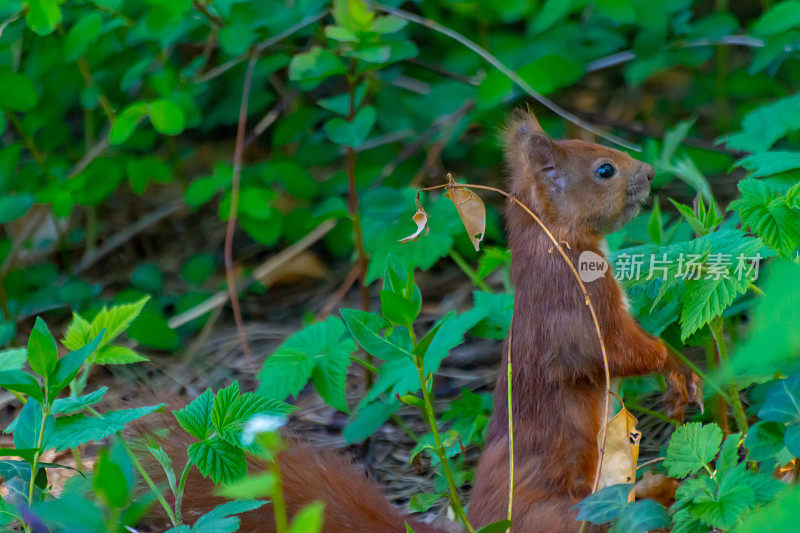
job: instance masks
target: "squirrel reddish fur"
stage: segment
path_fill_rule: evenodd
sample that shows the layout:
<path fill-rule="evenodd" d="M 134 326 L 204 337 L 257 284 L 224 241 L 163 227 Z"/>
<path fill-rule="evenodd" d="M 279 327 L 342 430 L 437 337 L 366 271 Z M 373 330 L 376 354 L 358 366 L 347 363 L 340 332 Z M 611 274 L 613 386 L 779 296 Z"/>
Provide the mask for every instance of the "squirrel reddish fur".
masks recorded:
<path fill-rule="evenodd" d="M 605 387 L 603 363 L 592 317 L 574 276 L 542 229 L 520 208 L 510 201 L 506 213 L 515 297 L 510 352 L 513 363 L 513 394 L 515 442 L 514 532 L 577 532 L 574 504 L 590 493 L 598 458 L 597 435 L 600 430 Z M 619 228 L 637 213 L 639 204 L 648 196 L 654 168 L 619 151 L 579 140 L 550 140 L 529 111 L 514 114 L 505 132 L 505 150 L 512 194 L 531 208 L 561 242 L 574 265 L 583 250 L 603 256 L 603 235 Z M 347 459 L 335 453 L 296 443 L 278 456 L 289 517 L 310 501 L 325 501 L 324 532 L 337 533 L 405 532 L 405 521 L 418 533 L 445 531 L 419 522 L 395 509 L 383 498 L 379 485 L 362 474 Z M 682 417 L 685 402 L 697 399 L 699 381 L 692 373 L 672 360 L 662 342 L 641 329 L 628 312 L 625 297 L 609 269 L 604 277 L 585 283 L 600 323 L 612 378 L 663 372 L 669 385 L 666 400 L 670 416 Z M 468 508 L 469 519 L 475 528 L 506 518 L 508 501 L 507 372 L 501 371 L 496 384 L 494 408 Z M 188 523 L 225 500 L 213 496 L 214 486 L 193 469 L 187 481 L 183 507 Z M 270 506 L 243 514 L 241 531 L 266 532 L 275 530 Z M 185 463 L 190 437 L 176 430 L 163 443 L 179 472 Z M 597 175 L 598 168 L 605 163 L 613 165 L 613 176 L 605 179 Z M 264 470 L 265 464 L 250 458 L 250 471 Z M 501 369 L 505 367 L 509 351 L 506 346 Z"/>

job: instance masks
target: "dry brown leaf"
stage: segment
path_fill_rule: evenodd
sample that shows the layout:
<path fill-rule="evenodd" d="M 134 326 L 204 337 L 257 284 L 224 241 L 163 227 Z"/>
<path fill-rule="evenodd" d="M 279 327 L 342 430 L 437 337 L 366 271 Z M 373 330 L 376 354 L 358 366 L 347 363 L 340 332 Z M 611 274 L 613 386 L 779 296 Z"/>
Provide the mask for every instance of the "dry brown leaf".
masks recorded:
<path fill-rule="evenodd" d="M 452 177 L 449 173 L 448 175 L 449 183 L 450 183 L 445 194 L 455 205 L 469 237 L 477 252 L 484 236 L 486 223 L 486 214 L 484 204 L 479 196 L 467 188 L 451 186 L 455 184 Z"/>
<path fill-rule="evenodd" d="M 420 198 L 420 194 L 418 191 L 416 198 L 416 205 L 417 209 L 416 213 L 412 216 L 412 220 L 417 224 L 417 230 L 412 234 L 399 240 L 399 242 L 404 243 L 411 241 L 415 241 L 422 235 L 423 231 L 427 235 L 429 229 L 427 226 L 428 216 L 421 204 Z"/>
<path fill-rule="evenodd" d="M 635 487 L 636 495 L 641 499 L 651 499 L 659 503 L 665 507 L 670 507 L 675 500 L 675 493 L 679 483 L 675 479 L 659 474 L 655 474 L 650 471 L 645 471 L 640 481 L 636 483 Z"/>
<path fill-rule="evenodd" d="M 607 424 L 606 442 L 601 471 L 599 488 L 622 483 L 634 483 L 636 475 L 636 464 L 638 460 L 641 432 L 636 429 L 637 419 L 623 406 L 620 412 L 615 415 Z M 597 437 L 599 449 L 602 444 L 602 429 Z M 634 490 L 630 490 L 629 501 L 634 501 Z"/>
<path fill-rule="evenodd" d="M 328 269 L 315 253 L 311 251 L 304 251 L 271 272 L 259 282 L 266 287 L 281 284 L 289 284 L 304 280 L 313 279 L 322 279 L 328 275 Z"/>

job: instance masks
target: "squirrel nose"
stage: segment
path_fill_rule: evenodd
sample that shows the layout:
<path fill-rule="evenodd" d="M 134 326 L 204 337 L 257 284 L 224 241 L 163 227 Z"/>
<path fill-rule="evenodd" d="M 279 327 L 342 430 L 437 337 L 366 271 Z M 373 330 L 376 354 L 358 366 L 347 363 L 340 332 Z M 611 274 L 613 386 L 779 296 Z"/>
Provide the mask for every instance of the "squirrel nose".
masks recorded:
<path fill-rule="evenodd" d="M 652 182 L 655 173 L 654 168 L 650 165 L 646 163 L 642 163 L 642 166 L 641 171 L 646 177 L 648 181 L 648 182 Z"/>

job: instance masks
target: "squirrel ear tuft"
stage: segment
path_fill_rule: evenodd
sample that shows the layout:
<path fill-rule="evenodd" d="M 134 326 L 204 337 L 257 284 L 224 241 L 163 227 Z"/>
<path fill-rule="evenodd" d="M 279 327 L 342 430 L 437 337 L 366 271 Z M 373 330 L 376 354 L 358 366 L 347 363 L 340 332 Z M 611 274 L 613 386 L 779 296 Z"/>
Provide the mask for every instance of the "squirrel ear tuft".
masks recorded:
<path fill-rule="evenodd" d="M 527 156 L 528 162 L 534 172 L 542 172 L 547 177 L 555 172 L 555 160 L 553 146 L 551 140 L 546 135 L 536 132 L 532 132 L 524 136 L 523 144 Z"/>

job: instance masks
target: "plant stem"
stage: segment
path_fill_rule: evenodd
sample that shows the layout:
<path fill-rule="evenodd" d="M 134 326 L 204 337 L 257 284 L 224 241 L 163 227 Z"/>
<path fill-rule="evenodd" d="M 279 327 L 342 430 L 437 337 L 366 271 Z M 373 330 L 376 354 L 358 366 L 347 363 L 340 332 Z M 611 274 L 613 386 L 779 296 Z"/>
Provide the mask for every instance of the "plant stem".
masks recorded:
<path fill-rule="evenodd" d="M 31 465 L 31 470 L 29 486 L 28 501 L 29 506 L 33 506 L 33 496 L 35 484 L 35 480 L 37 473 L 39 460 L 42 452 L 42 448 L 44 441 L 44 435 L 48 418 L 50 414 L 51 407 L 47 397 L 48 383 L 45 377 L 45 384 L 43 390 L 45 391 L 45 395 L 43 399 L 44 403 L 42 407 L 42 415 L 43 415 L 39 431 L 37 445 Z"/>
<path fill-rule="evenodd" d="M 378 373 L 379 369 L 371 363 L 364 360 L 360 358 L 355 356 L 350 356 L 350 360 L 362 366 L 368 370 L 373 373 Z"/>
<path fill-rule="evenodd" d="M 141 464 L 126 441 L 120 436 L 118 441 L 129 456 L 135 467 L 150 489 L 155 495 L 159 503 L 162 507 L 170 520 L 173 526 L 181 525 L 163 495 L 145 469 Z"/>
<path fill-rule="evenodd" d="M 246 129 L 248 103 L 254 68 L 258 58 L 258 53 L 253 53 L 248 64 L 242 90 L 233 159 L 231 196 L 229 214 L 226 229 L 224 245 L 224 260 L 226 277 L 231 305 L 239 338 L 245 357 L 248 361 L 253 360 L 242 318 L 236 283 L 232 254 L 233 254 L 233 240 L 236 226 L 239 198 L 239 190 Z"/>
<path fill-rule="evenodd" d="M 177 488 L 177 492 L 175 495 L 175 514 L 178 524 L 182 524 L 182 502 L 184 490 L 188 475 L 193 464 L 188 460 L 182 472 Z"/>
<path fill-rule="evenodd" d="M 466 261 L 460 254 L 453 249 L 448 252 L 450 257 L 462 271 L 472 282 L 475 285 L 484 292 L 491 293 L 492 291 L 486 282 L 479 277 L 477 273 Z"/>
<path fill-rule="evenodd" d="M 474 533 L 474 529 L 469 522 L 462 506 L 460 502 L 456 486 L 445 450 L 443 446 L 436 422 L 433 410 L 433 405 L 423 371 L 422 361 L 418 355 L 415 359 L 415 365 L 417 369 L 423 394 L 424 406 L 423 410 L 426 417 L 434 439 L 435 447 L 434 451 L 440 460 L 445 477 L 447 481 L 450 493 L 450 498 L 454 512 L 470 533 Z"/>
<path fill-rule="evenodd" d="M 797 486 L 800 479 L 800 458 L 795 458 L 794 461 L 792 476 L 792 483 Z"/>
<path fill-rule="evenodd" d="M 649 409 L 630 401 L 631 400 L 626 400 L 625 407 L 631 410 L 634 410 L 664 421 L 676 426 L 681 425 L 678 421 L 674 419 L 669 417 L 663 413 Z"/>
<path fill-rule="evenodd" d="M 275 486 L 272 494 L 274 519 L 277 533 L 286 533 L 288 529 L 288 524 L 282 486 L 280 468 L 277 459 L 269 463 L 270 467 L 275 479 Z"/>
<path fill-rule="evenodd" d="M 717 316 L 708 324 L 716 345 L 722 369 L 727 375 L 729 366 L 728 353 L 728 347 L 724 337 L 724 324 L 721 316 Z M 729 385 L 729 394 L 734 417 L 736 421 L 738 429 L 742 436 L 746 435 L 748 428 L 747 418 L 737 389 L 734 380 L 731 379 Z"/>

